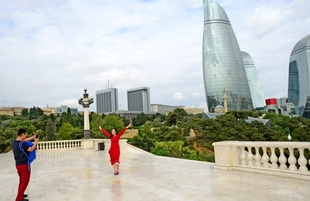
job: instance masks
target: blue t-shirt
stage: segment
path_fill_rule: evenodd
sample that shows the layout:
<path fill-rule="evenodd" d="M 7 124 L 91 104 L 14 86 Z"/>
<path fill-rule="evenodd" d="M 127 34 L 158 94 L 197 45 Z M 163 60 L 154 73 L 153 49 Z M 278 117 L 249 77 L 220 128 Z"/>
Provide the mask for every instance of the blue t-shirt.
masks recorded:
<path fill-rule="evenodd" d="M 12 142 L 12 149 L 14 154 L 14 158 L 16 162 L 16 165 L 20 165 L 27 164 L 28 162 L 28 161 L 29 152 L 27 151 L 29 147 L 27 144 L 28 143 L 22 143 L 22 148 L 23 148 L 25 152 L 25 153 L 21 151 L 19 147 L 19 143 L 23 142 L 15 139 Z M 28 155 L 27 157 L 25 154 L 26 152 L 27 156 Z"/>

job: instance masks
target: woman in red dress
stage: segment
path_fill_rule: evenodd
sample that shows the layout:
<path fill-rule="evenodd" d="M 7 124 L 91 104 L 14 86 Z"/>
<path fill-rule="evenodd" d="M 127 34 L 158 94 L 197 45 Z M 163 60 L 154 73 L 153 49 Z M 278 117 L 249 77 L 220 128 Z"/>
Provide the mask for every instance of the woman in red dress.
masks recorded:
<path fill-rule="evenodd" d="M 111 141 L 111 146 L 109 151 L 110 157 L 110 161 L 114 171 L 114 175 L 118 175 L 119 173 L 119 168 L 120 160 L 119 162 L 120 155 L 120 151 L 119 140 L 121 136 L 126 130 L 127 128 L 131 127 L 131 123 L 126 127 L 124 128 L 118 133 L 116 129 L 114 128 L 112 129 L 111 134 L 104 129 L 100 128 L 102 127 L 100 125 L 99 128 Z"/>

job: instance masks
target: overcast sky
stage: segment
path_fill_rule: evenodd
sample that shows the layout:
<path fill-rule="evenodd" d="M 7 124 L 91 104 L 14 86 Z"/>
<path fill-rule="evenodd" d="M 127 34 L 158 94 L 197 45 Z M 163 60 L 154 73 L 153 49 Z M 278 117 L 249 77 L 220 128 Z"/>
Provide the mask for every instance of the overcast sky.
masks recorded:
<path fill-rule="evenodd" d="M 35 106 L 39 107 L 67 105 L 71 107 L 77 107 L 82 110 L 77 101 L 86 85 L 90 94 L 95 97 L 96 91 L 111 87 L 118 88 L 119 102 L 121 109 L 127 109 L 127 89 L 145 86 L 150 88 L 152 104 L 183 105 L 187 107 L 205 107 L 206 101 L 203 84 L 202 69 L 203 4 L 202 0 L 56 0 L 12 0 L 8 1 L 0 0 L 0 99 L 1 107 L 21 106 L 26 107 Z M 230 20 L 241 50 L 249 53 L 252 57 L 256 66 L 263 86 L 263 90 L 266 98 L 275 97 L 287 97 L 289 56 L 295 44 L 302 38 L 310 33 L 310 0 L 279 0 L 275 1 L 265 0 L 216 0 L 225 10 Z M 95 102 L 90 109 L 96 111 Z"/>

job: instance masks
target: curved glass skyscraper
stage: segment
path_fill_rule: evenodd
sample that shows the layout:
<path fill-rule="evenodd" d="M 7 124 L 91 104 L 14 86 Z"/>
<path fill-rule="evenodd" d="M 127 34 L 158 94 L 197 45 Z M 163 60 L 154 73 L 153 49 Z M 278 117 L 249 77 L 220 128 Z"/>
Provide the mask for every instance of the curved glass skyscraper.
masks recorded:
<path fill-rule="evenodd" d="M 244 65 L 246 72 L 247 77 L 252 99 L 254 109 L 255 108 L 260 107 L 264 107 L 265 105 L 265 99 L 261 83 L 258 73 L 253 60 L 252 58 L 247 52 L 241 51 L 242 56 Z"/>
<path fill-rule="evenodd" d="M 301 116 L 308 118 L 310 118 L 310 34 L 309 34 L 298 42 L 293 49 L 290 57 L 289 72 L 288 98 L 288 101 L 293 103 L 295 106 L 295 112 Z"/>
<path fill-rule="evenodd" d="M 209 0 L 203 0 L 204 8 L 204 24 L 203 47 L 203 73 L 205 90 L 208 107 L 210 113 L 218 105 L 223 105 L 223 93 L 226 92 L 228 110 L 248 110 L 253 109 L 253 106 L 250 91 L 246 74 L 239 46 L 229 20 L 224 10 L 216 3 Z"/>

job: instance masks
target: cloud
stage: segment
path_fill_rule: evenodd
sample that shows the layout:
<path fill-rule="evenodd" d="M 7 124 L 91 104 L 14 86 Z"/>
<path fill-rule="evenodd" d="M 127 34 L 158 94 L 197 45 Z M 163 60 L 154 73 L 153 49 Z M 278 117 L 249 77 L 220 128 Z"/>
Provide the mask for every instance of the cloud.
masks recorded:
<path fill-rule="evenodd" d="M 150 87 L 151 95 L 151 103 L 171 105 L 198 106 L 205 100 L 202 67 L 203 8 L 201 0 L 142 1 L 134 0 L 129 3 L 125 0 L 105 1 L 90 0 L 86 1 L 63 0 L 49 1 L 26 1 L 13 0 L 0 2 L 0 79 L 2 83 L 0 91 L 4 91 L 1 98 L 8 106 L 45 107 L 48 103 L 51 107 L 61 104 L 72 104 L 83 91 L 83 87 L 87 85 L 89 94 L 94 94 L 99 90 L 105 89 L 109 81 L 109 86 L 118 88 L 119 102 L 125 110 L 127 103 L 126 90 L 142 86 Z M 238 4 L 230 0 L 217 0 L 222 5 L 230 19 L 241 49 L 248 52 L 252 57 L 258 70 L 266 97 L 271 97 L 275 94 L 287 90 L 287 81 L 288 63 L 290 52 L 295 44 L 303 37 L 309 34 L 310 18 L 308 14 L 310 5 L 310 1 L 306 0 L 278 1 L 256 0 L 240 0 Z M 95 102 L 90 109 L 95 110 Z"/>
<path fill-rule="evenodd" d="M 62 105 L 65 105 L 69 107 L 72 107 L 81 109 L 83 107 L 78 104 L 78 99 L 72 99 L 66 100 L 68 99 L 61 101 L 57 102 L 56 106 L 58 107 Z"/>
<path fill-rule="evenodd" d="M 192 97 L 196 98 L 204 96 L 202 94 L 198 92 L 195 92 L 191 94 L 192 96 Z"/>
<path fill-rule="evenodd" d="M 181 100 L 186 98 L 181 94 L 183 93 L 177 92 L 175 93 L 174 94 L 173 98 L 177 100 Z"/>

